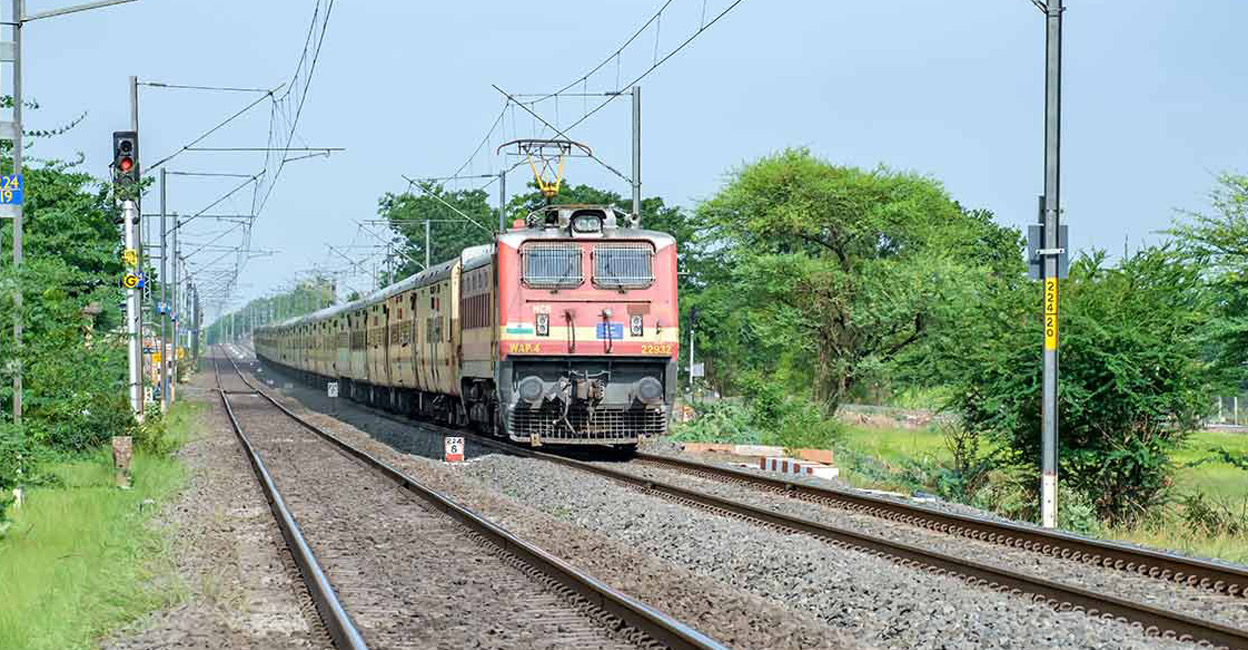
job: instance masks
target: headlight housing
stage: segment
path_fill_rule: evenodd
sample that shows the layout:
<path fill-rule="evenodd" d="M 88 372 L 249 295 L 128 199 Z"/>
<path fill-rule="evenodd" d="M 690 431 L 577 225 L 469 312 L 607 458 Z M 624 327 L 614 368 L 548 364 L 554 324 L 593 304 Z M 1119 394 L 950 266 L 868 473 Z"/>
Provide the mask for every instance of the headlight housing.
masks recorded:
<path fill-rule="evenodd" d="M 657 404 L 663 402 L 664 393 L 662 383 L 657 379 L 653 377 L 645 377 L 637 382 L 636 394 L 640 401 L 647 404 Z"/>
<path fill-rule="evenodd" d="M 544 382 L 539 377 L 530 375 L 522 379 L 517 386 L 517 391 L 520 398 L 534 405 L 540 405 L 542 401 L 545 388 Z"/>

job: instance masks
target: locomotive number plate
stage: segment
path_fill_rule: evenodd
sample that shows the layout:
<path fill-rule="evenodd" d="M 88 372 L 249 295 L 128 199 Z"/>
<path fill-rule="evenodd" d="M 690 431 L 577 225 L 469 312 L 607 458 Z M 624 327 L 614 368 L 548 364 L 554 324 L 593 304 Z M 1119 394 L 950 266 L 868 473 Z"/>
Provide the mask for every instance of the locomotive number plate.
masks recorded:
<path fill-rule="evenodd" d="M 641 347 L 641 353 L 649 355 L 661 355 L 670 356 L 673 350 L 673 344 L 643 344 Z"/>

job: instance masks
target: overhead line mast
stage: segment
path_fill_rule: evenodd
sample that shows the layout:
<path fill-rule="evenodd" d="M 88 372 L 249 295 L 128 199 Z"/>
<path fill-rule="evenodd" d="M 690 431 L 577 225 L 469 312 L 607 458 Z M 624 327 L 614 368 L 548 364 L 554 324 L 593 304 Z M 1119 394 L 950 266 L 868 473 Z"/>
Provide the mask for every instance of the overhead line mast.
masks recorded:
<path fill-rule="evenodd" d="M 1061 55 L 1063 0 L 1050 0 L 1047 4 L 1033 0 L 1046 14 L 1045 182 L 1043 226 L 1043 269 L 1044 285 L 1043 298 L 1044 320 L 1041 509 L 1043 527 L 1052 528 L 1056 525 L 1058 462 L 1058 388 L 1059 314 L 1058 305 L 1059 259 L 1063 243 L 1059 239 L 1060 200 Z"/>

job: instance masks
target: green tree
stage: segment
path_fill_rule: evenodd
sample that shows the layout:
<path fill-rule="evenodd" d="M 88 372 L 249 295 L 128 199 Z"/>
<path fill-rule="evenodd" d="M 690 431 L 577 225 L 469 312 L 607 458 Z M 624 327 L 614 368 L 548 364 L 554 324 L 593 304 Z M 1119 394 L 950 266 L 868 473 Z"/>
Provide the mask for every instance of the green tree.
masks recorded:
<path fill-rule="evenodd" d="M 1190 263 L 1204 267 L 1206 279 L 1216 295 L 1216 316 L 1208 329 L 1209 354 L 1228 375 L 1229 380 L 1243 384 L 1248 366 L 1248 176 L 1225 173 L 1219 177 L 1218 184 L 1211 193 L 1212 213 L 1184 212 L 1187 220 L 1177 224 L 1169 232 L 1177 241 L 1181 252 Z"/>
<path fill-rule="evenodd" d="M 1169 456 L 1208 409 L 1207 396 L 1217 380 L 1216 368 L 1205 360 L 1202 334 L 1209 325 L 1212 305 L 1198 266 L 1184 262 L 1166 248 L 1152 248 L 1140 252 L 1110 268 L 1102 252 L 1081 258 L 1072 265 L 1069 279 L 1061 282 L 1061 378 L 1059 389 L 1061 481 L 1093 501 L 1102 519 L 1128 524 L 1166 499 L 1170 472 Z M 976 300 L 963 303 L 958 336 L 946 338 L 930 348 L 933 366 L 945 369 L 954 390 L 951 404 L 970 430 L 987 434 L 1005 449 L 1008 463 L 1035 468 L 1039 465 L 1042 385 L 1040 285 L 1032 281 L 1021 285 L 1004 282 L 993 282 Z"/>
<path fill-rule="evenodd" d="M 218 318 L 204 330 L 209 344 L 223 340 L 230 318 L 234 319 L 233 326 L 236 334 L 243 335 L 259 327 L 272 323 L 277 323 L 337 304 L 337 288 L 332 278 L 320 274 L 300 281 L 290 290 L 274 295 L 253 299 L 241 308 Z"/>
<path fill-rule="evenodd" d="M 995 225 L 988 213 L 963 211 L 935 180 L 881 168 L 870 171 L 828 164 L 804 150 L 785 150 L 739 169 L 719 194 L 701 206 L 695 227 L 703 228 L 703 254 L 714 262 L 698 272 L 704 292 L 692 300 L 699 305 L 701 343 L 714 362 L 716 378 L 729 385 L 746 372 L 765 372 L 797 389 L 809 390 L 829 414 L 861 382 L 879 376 L 907 350 L 922 343 L 934 325 L 946 321 L 956 301 L 964 298 L 979 277 L 1019 267 L 1018 233 Z"/>
<path fill-rule="evenodd" d="M 423 191 L 387 193 L 380 198 L 378 212 L 397 236 L 394 247 L 404 254 L 393 253 L 395 272 L 387 280 L 391 282 L 403 279 L 421 270 L 426 256 L 425 222 L 430 221 L 430 240 L 428 245 L 431 263 L 436 265 L 457 256 L 464 248 L 491 242 L 497 227 L 497 208 L 490 205 L 489 196 L 485 190 L 448 190 L 437 183 L 422 183 Z"/>

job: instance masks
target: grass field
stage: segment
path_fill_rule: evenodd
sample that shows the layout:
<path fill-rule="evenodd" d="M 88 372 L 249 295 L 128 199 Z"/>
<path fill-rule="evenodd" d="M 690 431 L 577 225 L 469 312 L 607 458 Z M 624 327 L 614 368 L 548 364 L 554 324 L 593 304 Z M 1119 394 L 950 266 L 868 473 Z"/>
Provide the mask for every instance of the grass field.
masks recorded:
<path fill-rule="evenodd" d="M 104 632 L 177 599 L 180 594 L 168 584 L 158 588 L 153 580 L 172 571 L 163 536 L 147 524 L 161 502 L 174 495 L 185 482 L 185 469 L 177 459 L 136 453 L 133 460 L 133 490 L 120 490 L 112 486 L 111 452 L 103 450 L 76 460 L 42 468 L 57 479 L 56 487 L 31 489 L 24 507 L 14 512 L 14 522 L 0 542 L 0 648 L 42 650 L 91 647 Z M 191 425 L 191 412 L 183 407 L 171 419 L 170 435 L 185 437 Z"/>
<path fill-rule="evenodd" d="M 1220 448 L 1248 455 L 1248 435 L 1244 434 L 1221 432 L 1199 432 L 1187 441 L 1184 449 L 1175 456 L 1174 460 L 1180 467 L 1176 477 L 1176 486 L 1181 490 L 1194 491 L 1238 501 L 1248 499 L 1248 472 L 1221 460 L 1208 461 L 1211 449 Z M 1195 467 L 1186 467 L 1196 463 L 1201 463 Z"/>
<path fill-rule="evenodd" d="M 915 478 L 921 479 L 923 474 L 907 470 L 914 465 L 929 467 L 949 462 L 952 457 L 940 432 L 923 429 L 877 428 L 850 425 L 845 428 L 844 450 L 856 456 L 855 461 L 842 463 L 842 477 L 853 486 L 906 492 L 915 489 Z M 1248 471 L 1221 460 L 1211 450 L 1219 447 L 1235 453 L 1248 453 L 1248 435 L 1220 432 L 1200 432 L 1193 435 L 1173 459 L 1178 468 L 1175 475 L 1176 492 L 1182 494 L 1200 493 L 1228 504 L 1231 508 L 1248 512 Z M 1128 529 L 1112 529 L 1101 532 L 1104 537 L 1186 552 L 1196 555 L 1248 563 L 1248 537 L 1228 535 L 1211 536 L 1192 530 L 1173 510 L 1158 524 Z M 877 462 L 864 463 L 864 457 Z"/>

